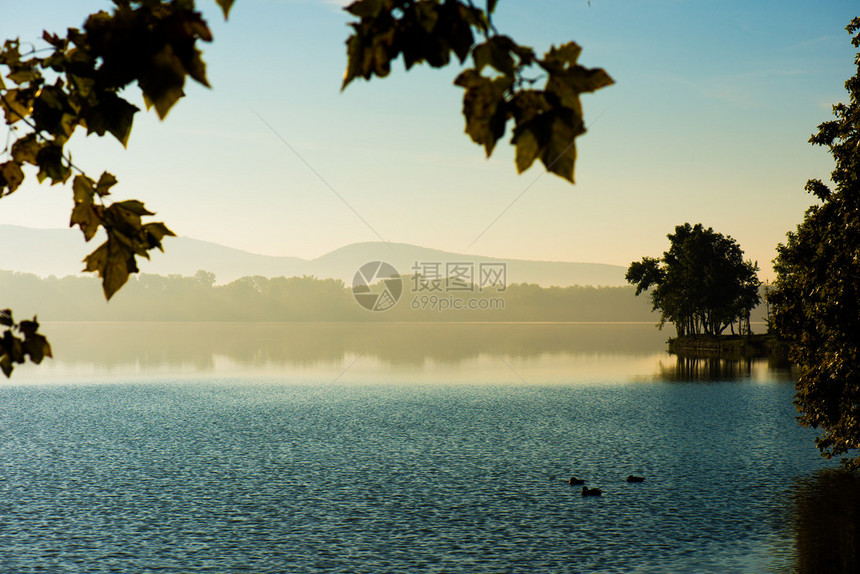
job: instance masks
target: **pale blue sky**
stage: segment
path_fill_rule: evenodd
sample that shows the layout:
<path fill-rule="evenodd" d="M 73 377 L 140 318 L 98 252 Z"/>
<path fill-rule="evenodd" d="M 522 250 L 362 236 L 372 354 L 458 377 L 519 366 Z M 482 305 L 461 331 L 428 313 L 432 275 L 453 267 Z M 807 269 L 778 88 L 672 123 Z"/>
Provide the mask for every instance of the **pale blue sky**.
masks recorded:
<path fill-rule="evenodd" d="M 118 176 L 117 196 L 139 198 L 177 233 L 261 253 L 311 258 L 349 243 L 380 239 L 497 257 L 599 262 L 624 265 L 645 255 L 658 255 L 668 246 L 665 236 L 678 223 L 699 221 L 735 238 L 769 274 L 774 248 L 799 221 L 812 198 L 802 191 L 808 177 L 827 177 L 833 165 L 828 154 L 805 143 L 817 124 L 830 118 L 830 105 L 845 98 L 843 83 L 852 74 L 854 53 L 844 26 L 859 12 L 853 2 L 644 0 L 636 2 L 569 0 L 499 0 L 497 28 L 540 51 L 572 39 L 583 45 L 582 63 L 605 68 L 618 83 L 583 99 L 590 132 L 578 140 L 577 184 L 573 186 L 535 167 L 517 176 L 509 144 L 500 145 L 489 161 L 462 131 L 461 90 L 451 84 L 459 68 L 396 70 L 386 80 L 357 81 L 341 94 L 348 17 L 336 3 L 319 0 L 237 0 L 229 21 L 224 24 L 212 1 L 198 0 L 212 26 L 216 42 L 203 46 L 213 90 L 193 86 L 163 124 L 152 114 L 139 114 L 127 151 L 113 140 L 80 139 L 71 147 L 76 162 L 96 176 L 105 168 Z M 0 2 L 0 36 L 37 39 L 42 28 L 60 31 L 80 24 L 85 14 L 111 4 L 94 0 Z M 37 185 L 34 180 L 0 203 L 0 222 L 37 227 L 66 227 L 71 206 L 71 190 Z M 313 171 L 270 131 L 257 115 L 261 116 L 307 161 Z M 370 228 L 326 186 L 330 185 L 369 224 Z M 486 229 L 518 197 L 518 201 Z"/>

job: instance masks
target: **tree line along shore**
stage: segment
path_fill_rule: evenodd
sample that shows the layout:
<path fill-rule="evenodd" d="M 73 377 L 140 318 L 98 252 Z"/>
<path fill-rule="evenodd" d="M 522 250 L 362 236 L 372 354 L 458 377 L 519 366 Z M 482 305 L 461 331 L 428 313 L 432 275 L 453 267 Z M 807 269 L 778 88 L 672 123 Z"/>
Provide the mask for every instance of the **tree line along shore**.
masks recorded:
<path fill-rule="evenodd" d="M 368 311 L 357 302 L 350 286 L 337 279 L 322 279 L 310 276 L 269 278 L 260 276 L 244 277 L 219 286 L 213 273 L 200 271 L 193 276 L 133 275 L 125 288 L 107 302 L 99 292 L 97 278 L 76 276 L 42 278 L 32 274 L 0 271 L 0 288 L 6 305 L 13 307 L 19 316 L 30 317 L 37 313 L 40 322 L 65 321 L 201 321 L 262 322 L 271 321 L 422 322 L 486 322 L 657 322 L 657 315 L 651 311 L 649 301 L 635 297 L 633 287 L 543 287 L 533 284 L 511 284 L 502 289 L 433 293 L 413 291 L 411 281 L 403 277 L 403 290 L 396 304 L 384 311 Z"/>

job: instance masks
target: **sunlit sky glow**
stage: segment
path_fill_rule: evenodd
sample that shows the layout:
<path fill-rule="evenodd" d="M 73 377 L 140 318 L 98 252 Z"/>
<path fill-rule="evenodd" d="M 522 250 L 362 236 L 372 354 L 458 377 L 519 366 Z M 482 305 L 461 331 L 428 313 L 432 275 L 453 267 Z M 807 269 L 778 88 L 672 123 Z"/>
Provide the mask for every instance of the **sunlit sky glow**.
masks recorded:
<path fill-rule="evenodd" d="M 386 80 L 357 81 L 341 94 L 348 16 L 338 2 L 318 0 L 238 0 L 226 24 L 212 1 L 200 0 L 216 39 L 204 48 L 212 90 L 193 85 L 163 124 L 152 114 L 139 113 L 127 151 L 114 140 L 78 137 L 71 148 L 75 162 L 96 177 L 104 168 L 118 175 L 117 196 L 139 198 L 177 233 L 259 253 L 312 258 L 352 242 L 387 240 L 459 252 L 510 258 L 597 262 L 624 265 L 645 255 L 659 255 L 667 246 L 666 234 L 678 223 L 699 221 L 737 239 L 750 258 L 758 261 L 768 279 L 775 246 L 801 219 L 812 198 L 802 190 L 808 177 L 826 178 L 833 166 L 829 154 L 806 143 L 817 124 L 830 118 L 830 105 L 845 100 L 844 82 L 853 72 L 854 52 L 844 27 L 857 13 L 853 2 L 643 0 L 638 2 L 567 0 L 500 0 L 496 27 L 542 53 L 551 45 L 574 40 L 583 46 L 582 64 L 605 68 L 618 84 L 583 99 L 589 133 L 579 140 L 576 186 L 535 168 L 517 176 L 509 144 L 500 144 L 491 160 L 463 134 L 462 91 L 451 84 L 460 67 L 403 69 L 399 65 Z M 44 28 L 56 31 L 81 24 L 86 14 L 111 5 L 103 0 L 0 2 L 0 36 L 36 40 Z M 34 178 L 13 195 L 0 201 L 0 222 L 36 227 L 67 227 L 72 200 L 70 188 L 39 186 Z M 261 117 L 304 159 L 299 158 L 267 127 Z"/>

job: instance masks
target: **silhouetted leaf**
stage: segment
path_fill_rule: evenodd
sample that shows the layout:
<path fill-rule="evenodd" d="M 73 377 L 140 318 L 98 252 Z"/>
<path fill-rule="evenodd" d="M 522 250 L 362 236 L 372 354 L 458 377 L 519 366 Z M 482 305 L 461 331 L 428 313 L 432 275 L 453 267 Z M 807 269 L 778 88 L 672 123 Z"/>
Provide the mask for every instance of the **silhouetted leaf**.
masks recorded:
<path fill-rule="evenodd" d="M 111 174 L 105 171 L 101 175 L 95 189 L 96 193 L 101 197 L 104 197 L 110 194 L 110 188 L 117 184 L 117 179 Z"/>
<path fill-rule="evenodd" d="M 11 194 L 20 186 L 24 179 L 24 174 L 19 164 L 13 160 L 0 164 L 0 196 Z"/>
<path fill-rule="evenodd" d="M 64 48 L 66 45 L 66 39 L 62 38 L 55 34 L 51 33 L 44 29 L 43 31 L 42 39 L 49 44 L 55 48 L 60 49 Z"/>
<path fill-rule="evenodd" d="M 467 58 L 474 43 L 472 27 L 486 28 L 486 21 L 481 10 L 471 8 L 455 0 L 440 2 L 429 0 L 405 3 L 395 7 L 388 1 L 361 0 L 348 6 L 347 11 L 359 17 L 359 22 L 350 23 L 354 33 L 346 40 L 348 61 L 342 88 L 346 87 L 354 78 L 361 77 L 369 80 L 373 75 L 384 77 L 390 73 L 391 61 L 401 55 L 407 69 L 420 62 L 425 62 L 434 67 L 442 67 L 449 63 L 452 51 L 462 63 Z"/>
<path fill-rule="evenodd" d="M 354 78 L 361 77 L 369 80 L 374 74 L 380 77 L 387 76 L 390 71 L 390 62 L 400 49 L 395 46 L 396 40 L 394 22 L 390 17 L 382 22 L 363 22 L 352 24 L 355 33 L 347 39 L 348 54 L 348 63 L 342 86 L 343 90 Z"/>
<path fill-rule="evenodd" d="M 379 15 L 383 7 L 383 0 L 360 0 L 353 2 L 343 9 L 360 18 L 374 18 Z"/>
<path fill-rule="evenodd" d="M 572 69 L 556 71 L 550 73 L 547 83 L 547 91 L 556 95 L 560 100 L 562 105 L 572 109 L 580 116 L 582 115 L 579 97 L 580 93 L 587 93 L 613 84 L 613 80 L 601 69 L 589 70 L 578 66 Z"/>
<path fill-rule="evenodd" d="M 472 32 L 472 25 L 478 25 L 479 21 L 484 24 L 481 12 L 470 8 L 458 2 L 447 1 L 442 5 L 440 22 L 437 27 L 439 31 L 433 30 L 438 34 L 445 34 L 447 42 L 461 63 L 466 60 L 474 43 L 474 36 Z"/>
<path fill-rule="evenodd" d="M 102 279 L 102 284 L 105 297 L 109 300 L 127 281 L 130 273 L 138 271 L 134 260 L 134 256 L 128 246 L 129 241 L 127 237 L 113 230 L 109 230 L 107 241 L 85 258 L 85 271 L 92 272 L 97 272 Z"/>
<path fill-rule="evenodd" d="M 183 23 L 189 32 L 190 30 L 190 36 L 206 42 L 210 42 L 213 40 L 213 36 L 206 22 L 199 13 L 193 12 L 186 15 Z"/>
<path fill-rule="evenodd" d="M 510 108 L 518 127 L 519 127 L 531 121 L 536 117 L 541 114 L 551 111 L 552 107 L 549 103 L 544 92 L 536 90 L 519 90 L 512 98 L 510 104 Z M 542 131 L 548 133 L 547 129 Z"/>
<path fill-rule="evenodd" d="M 117 202 L 112 205 L 110 209 L 115 209 L 130 213 L 138 217 L 146 215 L 154 215 L 154 213 L 147 210 L 142 202 L 135 200 L 125 200 L 127 201 Z"/>
<path fill-rule="evenodd" d="M 105 242 L 84 258 L 85 267 L 83 271 L 88 272 L 98 272 L 100 276 L 101 276 L 107 260 L 107 242 Z"/>
<path fill-rule="evenodd" d="M 483 76 L 471 69 L 461 73 L 454 83 L 465 88 L 463 103 L 463 113 L 466 119 L 466 131 L 475 142 L 484 146 L 487 156 L 490 156 L 498 139 L 504 135 L 507 113 L 505 107 L 505 93 L 511 87 L 512 79 L 505 77 L 490 79 Z"/>
<path fill-rule="evenodd" d="M 475 68 L 479 73 L 486 65 L 490 65 L 498 71 L 508 76 L 513 76 L 515 69 L 515 62 L 511 52 L 514 43 L 508 36 L 496 36 L 492 37 L 485 42 L 476 46 L 473 51 L 472 56 L 475 63 Z"/>
<path fill-rule="evenodd" d="M 142 225 L 141 216 L 152 215 L 141 202 L 134 199 L 115 203 L 96 213 L 101 216 L 101 226 L 105 228 L 108 238 L 106 242 L 85 258 L 86 272 L 97 272 L 102 279 L 103 289 L 108 299 L 127 281 L 129 274 L 138 272 L 135 256 L 149 257 L 149 250 L 155 248 L 162 249 L 161 240 L 166 236 L 175 235 L 164 224 L 159 222 Z M 94 210 L 101 210 L 101 206 L 94 206 Z M 81 213 L 87 213 L 81 207 Z"/>
<path fill-rule="evenodd" d="M 20 324 L 16 324 L 9 309 L 0 311 L 0 325 L 7 327 L 0 340 L 0 367 L 7 378 L 11 375 L 15 364 L 22 364 L 28 356 L 33 363 L 39 364 L 46 357 L 51 357 L 52 353 L 50 345 L 45 337 L 38 332 L 39 325 L 35 316 L 32 321 L 23 320 Z M 17 337 L 14 331 L 20 332 L 24 338 Z"/>
<path fill-rule="evenodd" d="M 11 125 L 29 116 L 32 102 L 32 97 L 27 92 L 17 89 L 9 89 L 0 95 L 0 107 L 4 112 L 6 123 Z"/>
<path fill-rule="evenodd" d="M 556 71 L 566 69 L 575 65 L 582 50 L 580 46 L 574 42 L 569 42 L 559 46 L 551 46 L 539 64 L 548 71 Z"/>
<path fill-rule="evenodd" d="M 187 73 L 197 82 L 207 87 L 211 87 L 206 76 L 206 66 L 204 61 L 202 60 L 200 50 L 194 49 L 193 54 L 189 60 L 184 63 Z"/>
<path fill-rule="evenodd" d="M 23 320 L 18 324 L 18 329 L 25 337 L 29 337 L 34 335 L 38 330 L 39 324 L 35 316 L 33 320 Z"/>
<path fill-rule="evenodd" d="M 38 96 L 33 100 L 31 118 L 39 132 L 47 132 L 55 137 L 55 139 L 64 141 L 70 136 L 77 124 L 76 114 L 69 104 L 67 93 L 59 86 L 46 86 L 40 90 Z"/>
<path fill-rule="evenodd" d="M 32 321 L 23 320 L 18 326 L 18 330 L 24 335 L 23 350 L 25 355 L 29 355 L 31 361 L 37 364 L 41 363 L 43 358 L 51 356 L 51 346 L 46 338 L 39 333 L 39 323 L 34 316 Z"/>
<path fill-rule="evenodd" d="M 229 13 L 235 0 L 216 0 L 217 4 L 221 7 L 225 20 L 229 17 Z"/>
<path fill-rule="evenodd" d="M 522 173 L 530 167 L 538 156 L 540 149 L 537 139 L 531 129 L 527 127 L 516 132 L 513 141 L 516 151 L 516 157 L 515 159 L 518 173 Z"/>
<path fill-rule="evenodd" d="M 52 185 L 58 183 L 65 182 L 71 175 L 71 169 L 64 160 L 62 146 L 54 144 L 46 144 L 38 151 L 36 159 L 39 169 L 37 179 L 41 182 L 48 178 L 52 180 Z"/>
<path fill-rule="evenodd" d="M 95 133 L 101 137 L 107 132 L 111 133 L 122 145 L 126 146 L 131 133 L 134 115 L 139 109 L 115 94 L 109 92 L 101 95 L 98 105 L 87 108 L 83 113 L 83 117 L 88 134 Z"/>
<path fill-rule="evenodd" d="M 75 203 L 77 204 L 81 203 L 92 204 L 95 190 L 93 181 L 81 173 L 73 178 L 73 198 Z"/>
<path fill-rule="evenodd" d="M 98 230 L 102 223 L 98 212 L 98 208 L 90 204 L 78 204 L 73 209 L 70 220 L 70 226 L 78 225 L 82 231 L 86 241 L 91 240 Z"/>
<path fill-rule="evenodd" d="M 572 126 L 576 132 L 579 128 L 576 124 L 582 122 L 582 110 L 579 96 L 583 93 L 588 93 L 613 84 L 612 78 L 602 69 L 588 69 L 576 64 L 581 48 L 572 41 L 559 47 L 552 46 L 542 60 L 538 61 L 539 65 L 548 72 L 548 78 L 546 86 L 546 92 L 556 97 L 561 106 L 572 111 L 574 119 Z"/>
<path fill-rule="evenodd" d="M 154 222 L 143 225 L 143 230 L 144 233 L 150 248 L 157 248 L 163 252 L 163 248 L 161 242 L 165 236 L 174 236 L 176 235 L 161 222 Z"/>
<path fill-rule="evenodd" d="M 50 344 L 42 334 L 34 333 L 25 338 L 23 345 L 23 349 L 25 354 L 29 355 L 31 361 L 36 364 L 40 364 L 45 357 L 52 357 L 52 350 Z M 35 325 L 38 329 L 38 324 Z"/>
<path fill-rule="evenodd" d="M 70 226 L 78 225 L 84 235 L 86 241 L 90 241 L 102 224 L 102 207 L 93 204 L 95 190 L 92 180 L 83 175 L 77 175 L 73 181 L 73 185 L 75 205 L 72 212 L 70 220 Z"/>
<path fill-rule="evenodd" d="M 8 79 L 9 79 L 17 84 L 23 84 L 28 83 L 36 79 L 41 76 L 34 68 L 26 68 L 24 69 L 20 69 L 7 75 Z"/>
<path fill-rule="evenodd" d="M 564 178 L 574 184 L 574 168 L 576 156 L 575 137 L 585 132 L 581 124 L 581 120 L 577 121 L 571 114 L 567 117 L 561 116 L 554 117 L 550 129 L 550 138 L 541 154 L 540 159 L 548 171 Z"/>
<path fill-rule="evenodd" d="M 10 376 L 14 368 L 11 358 L 9 354 L 3 354 L 0 358 L 0 367 L 7 378 Z"/>
<path fill-rule="evenodd" d="M 154 106 L 160 118 L 164 119 L 175 103 L 184 95 L 183 86 L 186 71 L 170 44 L 166 44 L 160 51 L 153 56 L 147 68 L 139 77 L 138 83 L 143 93 L 145 104 L 149 107 Z"/>
<path fill-rule="evenodd" d="M 32 133 L 18 139 L 12 146 L 11 152 L 14 160 L 20 164 L 27 163 L 37 166 L 37 156 L 39 151 L 44 145 L 38 141 L 35 133 Z"/>

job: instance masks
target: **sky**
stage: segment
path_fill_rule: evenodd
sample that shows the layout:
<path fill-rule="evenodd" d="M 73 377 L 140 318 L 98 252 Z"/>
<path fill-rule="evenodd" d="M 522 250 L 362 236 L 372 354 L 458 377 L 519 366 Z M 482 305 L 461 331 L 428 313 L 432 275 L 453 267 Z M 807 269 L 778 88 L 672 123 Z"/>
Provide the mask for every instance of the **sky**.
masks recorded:
<path fill-rule="evenodd" d="M 193 84 L 163 123 L 151 112 L 138 114 L 127 150 L 111 138 L 75 136 L 70 147 L 75 162 L 95 177 L 105 169 L 117 175 L 116 199 L 139 198 L 178 234 L 263 254 L 313 258 L 350 243 L 382 240 L 498 258 L 591 262 L 623 265 L 668 249 L 667 235 L 677 224 L 700 222 L 736 239 L 749 258 L 760 263 L 762 279 L 771 279 L 775 248 L 815 199 L 802 189 L 809 177 L 827 179 L 834 165 L 826 150 L 808 145 L 809 134 L 831 117 L 831 105 L 847 99 L 843 83 L 857 69 L 845 25 L 860 12 L 853 2 L 694 0 L 500 0 L 495 20 L 498 30 L 541 52 L 572 39 L 582 46 L 581 64 L 605 68 L 617 84 L 582 98 L 589 132 L 577 140 L 576 185 L 545 172 L 539 163 L 517 175 L 508 133 L 489 160 L 464 132 L 461 89 L 452 84 L 461 67 L 404 69 L 398 64 L 387 79 L 357 80 L 341 92 L 350 18 L 334 0 L 237 0 L 226 23 L 213 0 L 197 0 L 215 35 L 214 43 L 202 45 L 212 90 Z M 43 29 L 61 32 L 111 3 L 97 0 L 0 0 L 0 37 L 37 42 Z M 49 228 L 67 227 L 72 204 L 71 187 L 39 185 L 33 176 L 13 195 L 0 200 L 0 223 Z"/>

